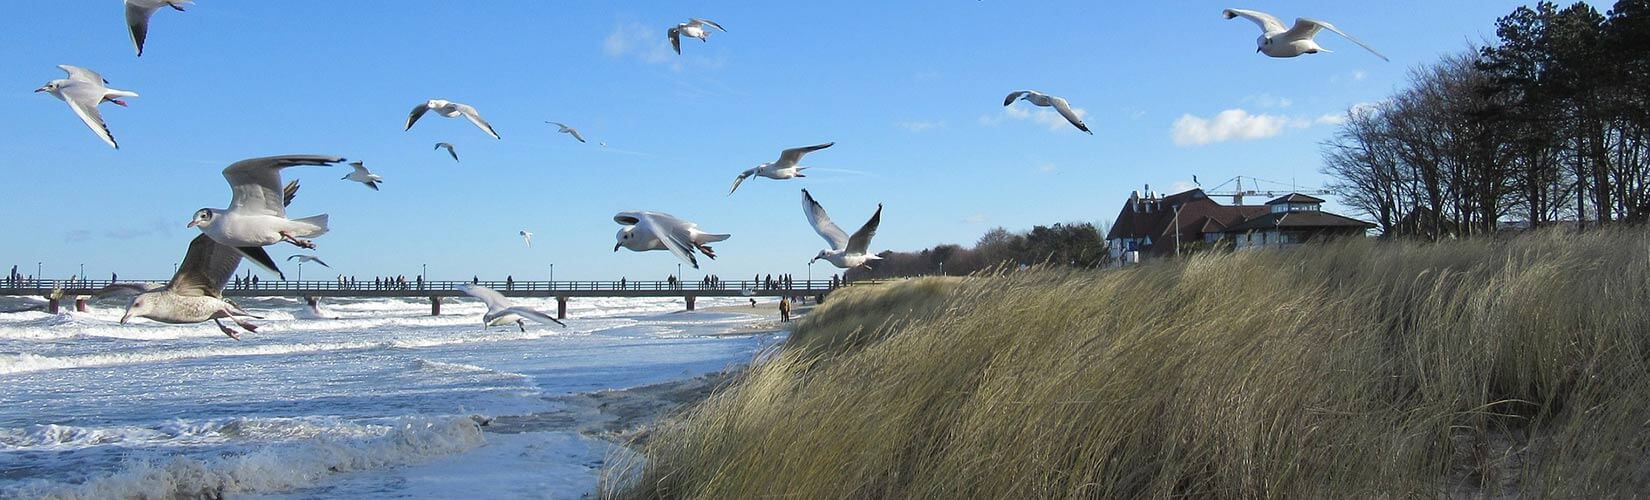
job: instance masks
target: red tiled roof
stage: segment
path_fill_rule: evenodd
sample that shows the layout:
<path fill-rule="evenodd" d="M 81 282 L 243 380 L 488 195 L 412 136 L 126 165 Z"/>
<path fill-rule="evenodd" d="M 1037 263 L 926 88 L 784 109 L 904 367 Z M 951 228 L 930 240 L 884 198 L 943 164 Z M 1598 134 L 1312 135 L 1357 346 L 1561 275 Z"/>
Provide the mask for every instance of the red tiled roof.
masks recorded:
<path fill-rule="evenodd" d="M 1113 239 L 1150 237 L 1154 243 L 1172 242 L 1177 231 L 1186 242 L 1201 240 L 1203 232 L 1217 232 L 1268 213 L 1270 207 L 1253 205 L 1222 205 L 1209 198 L 1200 188 L 1163 197 L 1158 203 L 1162 208 L 1148 213 L 1144 210 L 1134 211 L 1131 202 L 1125 203 L 1107 236 L 1108 240 Z M 1173 243 L 1153 246 L 1173 252 Z M 1175 227 L 1175 207 L 1180 206 L 1178 227 Z M 1150 202 L 1142 199 L 1141 204 Z"/>

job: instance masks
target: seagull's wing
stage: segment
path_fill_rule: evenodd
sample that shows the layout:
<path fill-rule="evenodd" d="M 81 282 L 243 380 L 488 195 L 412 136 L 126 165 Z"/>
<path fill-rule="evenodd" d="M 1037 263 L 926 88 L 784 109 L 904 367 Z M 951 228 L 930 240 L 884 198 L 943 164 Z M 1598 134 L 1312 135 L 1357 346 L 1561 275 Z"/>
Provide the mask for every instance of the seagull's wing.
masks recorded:
<path fill-rule="evenodd" d="M 1077 128 L 1092 135 L 1092 131 L 1087 126 L 1064 98 L 1056 97 L 1052 99 L 1055 108 L 1065 119 Z"/>
<path fill-rule="evenodd" d="M 742 172 L 742 173 L 737 176 L 728 194 L 730 197 L 745 180 L 757 173 L 758 169 L 756 168 L 752 168 Z"/>
<path fill-rule="evenodd" d="M 455 161 L 459 161 L 458 155 L 457 155 L 455 147 L 448 143 L 442 142 L 436 144 L 436 149 L 444 148 L 448 151 L 450 155 Z"/>
<path fill-rule="evenodd" d="M 477 285 L 466 283 L 462 283 L 456 287 L 462 292 L 478 299 L 487 305 L 490 313 L 510 308 L 511 304 L 509 300 L 501 294 L 489 288 Z"/>
<path fill-rule="evenodd" d="M 229 210 L 285 217 L 285 199 L 280 182 L 280 170 L 291 166 L 329 166 L 346 160 L 338 157 L 311 155 L 290 155 L 249 159 L 234 163 L 224 170 L 223 174 L 231 187 L 233 195 Z"/>
<path fill-rule="evenodd" d="M 355 162 L 350 164 L 353 169 L 355 173 L 361 174 L 362 177 L 366 177 L 372 174 L 365 166 L 363 162 Z"/>
<path fill-rule="evenodd" d="M 101 88 L 101 83 L 93 84 L 82 82 L 76 82 L 66 86 L 61 90 L 65 101 L 78 117 L 104 141 L 115 149 L 120 148 L 103 118 L 98 107 L 104 97 Z"/>
<path fill-rule="evenodd" d="M 321 265 L 324 267 L 331 268 L 331 266 L 318 257 L 311 257 L 309 260 Z"/>
<path fill-rule="evenodd" d="M 58 65 L 58 67 L 68 75 L 69 79 L 91 83 L 101 86 L 105 85 L 109 82 L 98 73 L 92 70 L 80 67 L 69 65 Z M 101 95 L 99 99 L 101 102 Z"/>
<path fill-rule="evenodd" d="M 1295 25 L 1283 35 L 1291 39 L 1304 39 L 1313 38 L 1320 28 L 1333 32 L 1349 40 L 1386 61 L 1391 61 L 1387 57 L 1358 39 L 1340 30 L 1330 23 L 1305 17 L 1297 19 Z"/>
<path fill-rule="evenodd" d="M 419 105 L 413 109 L 410 113 L 404 130 L 409 130 L 424 114 L 428 112 L 430 108 L 428 104 L 424 103 Z"/>
<path fill-rule="evenodd" d="M 1019 91 L 1011 92 L 1005 99 L 1003 104 L 1005 107 L 1011 105 L 1014 101 L 1018 99 L 1022 96 L 1032 92 L 1024 90 Z"/>
<path fill-rule="evenodd" d="M 565 327 L 564 323 L 546 314 L 531 308 L 520 306 L 515 306 L 504 309 L 499 312 L 513 314 L 545 324 L 549 324 L 553 323 Z"/>
<path fill-rule="evenodd" d="M 839 250 L 846 249 L 850 242 L 849 236 L 830 219 L 826 211 L 811 195 L 807 190 L 803 189 L 803 203 L 805 215 L 815 231 L 831 245 L 832 249 Z"/>
<path fill-rule="evenodd" d="M 675 52 L 679 55 L 681 54 L 680 41 L 680 32 L 679 28 L 673 27 L 667 31 L 667 35 Z"/>
<path fill-rule="evenodd" d="M 1288 29 L 1278 18 L 1266 13 L 1252 10 L 1240 9 L 1226 9 L 1222 12 L 1227 19 L 1232 19 L 1236 17 L 1243 17 L 1255 23 L 1265 33 L 1284 31 Z"/>
<path fill-rule="evenodd" d="M 875 236 L 880 223 L 880 217 L 882 210 L 882 206 L 880 203 L 878 209 L 873 215 L 864 225 L 849 238 L 849 242 L 846 249 L 848 254 L 867 254 L 871 239 Z"/>
<path fill-rule="evenodd" d="M 707 25 L 715 28 L 723 32 L 727 32 L 727 30 L 718 24 L 712 21 L 707 19 L 695 18 L 690 18 L 690 23 L 696 23 L 702 25 Z"/>
<path fill-rule="evenodd" d="M 185 296 L 205 296 L 220 297 L 221 291 L 231 279 L 242 258 L 242 254 L 234 249 L 216 242 L 203 233 L 192 240 L 186 254 L 169 286 L 174 293 Z"/>
<path fill-rule="evenodd" d="M 696 258 L 693 253 L 694 244 L 692 238 L 689 225 L 679 219 L 665 214 L 650 212 L 642 212 L 638 220 L 637 226 L 659 238 L 670 252 L 679 258 L 691 264 L 694 269 L 699 268 Z"/>
<path fill-rule="evenodd" d="M 823 144 L 794 148 L 783 150 L 779 160 L 780 164 L 793 164 L 798 163 L 805 154 L 834 146 L 834 142 Z"/>
<path fill-rule="evenodd" d="M 147 34 L 150 16 L 164 4 L 159 4 L 145 7 L 129 0 L 125 4 L 125 14 L 126 22 L 129 28 L 131 39 L 135 47 L 137 56 L 142 57 L 143 49 Z"/>
<path fill-rule="evenodd" d="M 496 139 L 501 139 L 492 126 L 481 117 L 477 109 L 471 105 L 459 104 L 457 107 L 461 114 L 472 123 L 492 137 Z"/>
<path fill-rule="evenodd" d="M 579 131 L 571 127 L 567 127 L 567 133 L 571 134 L 577 140 L 582 143 L 587 142 L 582 136 Z"/>
<path fill-rule="evenodd" d="M 94 293 L 94 297 L 99 298 L 136 295 L 164 288 L 164 286 L 156 283 L 146 283 L 114 283 L 103 288 Z"/>

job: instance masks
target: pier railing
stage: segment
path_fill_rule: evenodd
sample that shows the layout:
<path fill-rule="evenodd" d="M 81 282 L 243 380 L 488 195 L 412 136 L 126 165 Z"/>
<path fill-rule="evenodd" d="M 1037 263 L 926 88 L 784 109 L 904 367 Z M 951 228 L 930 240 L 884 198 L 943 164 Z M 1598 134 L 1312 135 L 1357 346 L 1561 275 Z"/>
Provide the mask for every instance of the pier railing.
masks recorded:
<path fill-rule="evenodd" d="M 248 297 L 264 296 L 371 297 L 400 296 L 460 296 L 459 285 L 474 284 L 487 287 L 509 296 L 751 296 L 816 295 L 839 287 L 875 283 L 874 281 L 844 282 L 833 280 L 792 281 L 772 280 L 737 280 L 706 282 L 701 280 L 669 281 L 597 280 L 552 281 L 479 280 L 461 281 L 381 280 L 374 281 L 326 280 L 298 281 L 264 280 L 254 281 L 237 279 L 226 286 L 225 295 Z M 148 283 L 165 284 L 167 280 L 82 280 L 0 279 L 0 296 L 48 296 L 56 292 L 64 296 L 90 295 L 114 283 Z"/>

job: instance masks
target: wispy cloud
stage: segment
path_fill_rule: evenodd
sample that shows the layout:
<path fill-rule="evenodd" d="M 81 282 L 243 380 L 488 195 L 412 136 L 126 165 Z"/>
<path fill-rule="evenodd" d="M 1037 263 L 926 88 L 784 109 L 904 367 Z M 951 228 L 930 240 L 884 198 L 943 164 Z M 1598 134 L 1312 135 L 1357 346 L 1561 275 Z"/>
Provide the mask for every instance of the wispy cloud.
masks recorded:
<path fill-rule="evenodd" d="M 1345 116 L 1338 114 L 1326 114 L 1318 116 L 1292 116 L 1261 113 L 1255 114 L 1240 108 L 1226 110 L 1208 118 L 1185 114 L 1173 124 L 1171 135 L 1176 146 L 1197 146 L 1230 141 L 1245 141 L 1271 138 L 1279 135 L 1288 129 L 1303 129 L 1321 125 L 1337 125 L 1345 122 Z"/>
<path fill-rule="evenodd" d="M 1044 162 L 1036 166 L 1037 172 L 1045 174 L 1049 174 L 1054 173 L 1058 171 L 1058 166 L 1051 162 Z"/>
<path fill-rule="evenodd" d="M 649 64 L 664 65 L 676 71 L 682 70 L 688 62 L 709 67 L 719 67 L 722 62 L 691 55 L 679 55 L 674 52 L 662 29 L 654 29 L 640 23 L 632 21 L 616 25 L 603 42 L 603 51 L 607 56 L 617 59 L 632 59 Z"/>
<path fill-rule="evenodd" d="M 1292 100 L 1287 98 L 1275 96 L 1268 93 L 1263 93 L 1244 97 L 1241 102 L 1245 104 L 1251 104 L 1260 108 L 1287 108 L 1294 104 Z"/>
<path fill-rule="evenodd" d="M 1047 126 L 1050 130 L 1061 131 L 1077 131 L 1066 119 L 1054 110 L 1038 107 L 1033 110 L 1027 108 L 1027 106 L 1016 105 L 1001 108 L 999 113 L 979 116 L 978 123 L 984 126 L 996 126 L 1008 120 L 1025 121 L 1029 120 Z M 1073 112 L 1081 119 L 1088 115 L 1086 109 L 1073 107 Z"/>
<path fill-rule="evenodd" d="M 914 133 L 919 133 L 947 127 L 946 121 L 906 121 L 897 123 L 896 126 Z"/>

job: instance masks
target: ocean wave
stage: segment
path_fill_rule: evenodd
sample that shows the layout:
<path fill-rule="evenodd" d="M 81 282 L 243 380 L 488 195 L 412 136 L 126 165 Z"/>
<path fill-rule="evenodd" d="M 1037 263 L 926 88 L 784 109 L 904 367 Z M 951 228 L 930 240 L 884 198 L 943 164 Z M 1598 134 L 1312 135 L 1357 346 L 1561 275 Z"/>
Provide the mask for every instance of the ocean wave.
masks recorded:
<path fill-rule="evenodd" d="M 440 418 L 404 418 L 390 426 L 371 426 L 378 431 L 367 437 L 324 434 L 314 438 L 265 446 L 242 452 L 228 453 L 213 457 L 176 457 L 168 461 L 136 459 L 127 462 L 118 470 L 91 478 L 79 484 L 33 481 L 0 493 L 0 497 L 79 499 L 108 498 L 221 498 L 227 494 L 267 493 L 285 491 L 312 485 L 332 474 L 415 464 L 438 457 L 467 452 L 486 444 L 481 429 L 471 417 L 444 417 Z"/>
<path fill-rule="evenodd" d="M 87 427 L 52 424 L 33 425 L 21 428 L 0 429 L 0 451 L 60 450 L 109 445 L 135 445 L 160 443 L 178 445 L 234 441 L 279 441 L 325 437 L 362 437 L 382 434 L 387 427 L 346 422 L 336 417 L 305 417 L 301 418 L 236 418 L 202 421 L 176 420 L 153 427 L 124 426 L 114 427 Z"/>
<path fill-rule="evenodd" d="M 0 353 L 0 374 L 9 374 L 64 369 L 151 363 L 218 357 L 276 355 L 348 350 L 377 349 L 397 347 L 393 341 L 358 341 L 349 342 L 302 344 L 274 344 L 228 345 L 162 350 L 149 350 L 130 352 L 118 352 L 65 356 L 61 357 L 43 356 L 30 353 Z"/>
<path fill-rule="evenodd" d="M 436 361 L 418 358 L 412 362 L 415 369 L 429 372 L 445 374 L 457 374 L 470 373 L 496 375 L 508 378 L 515 378 L 526 379 L 531 377 L 524 374 L 498 370 L 467 364 Z"/>

